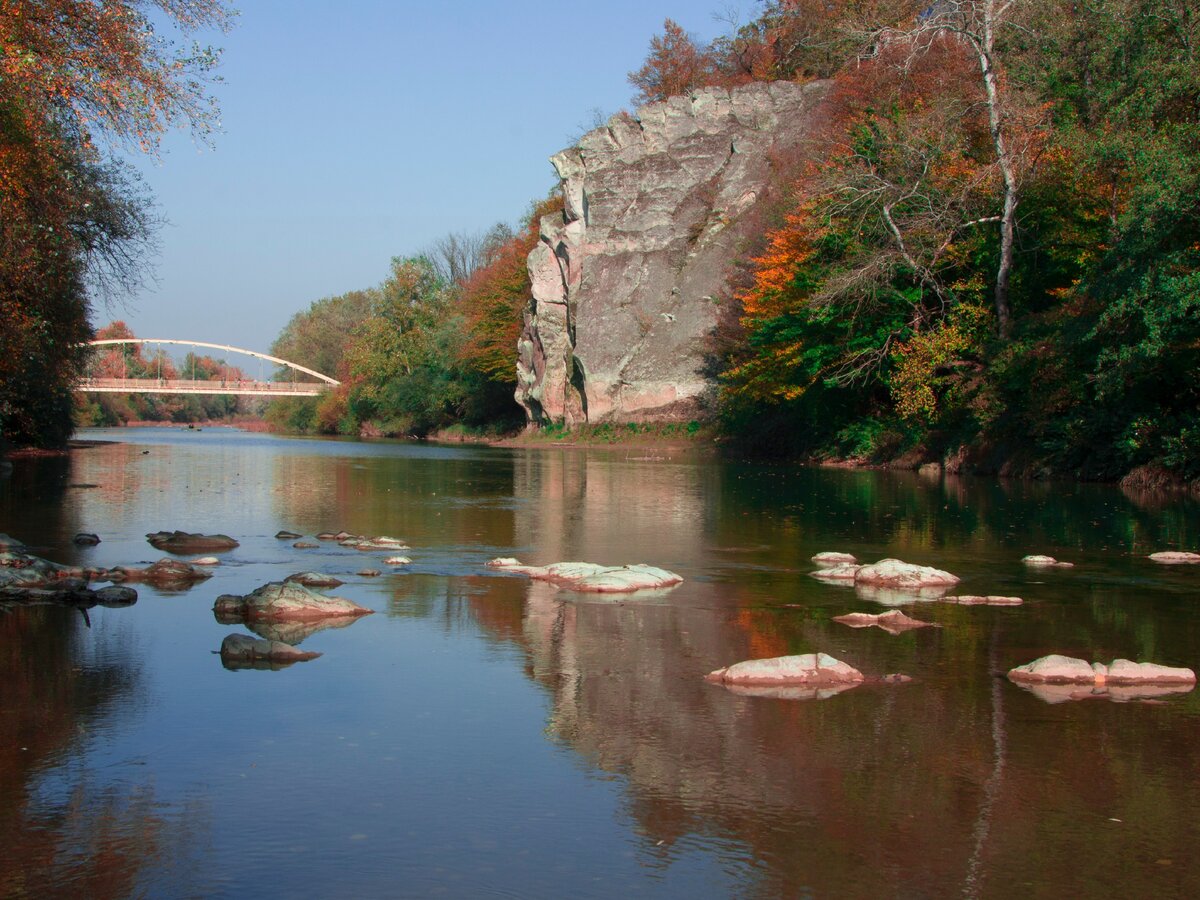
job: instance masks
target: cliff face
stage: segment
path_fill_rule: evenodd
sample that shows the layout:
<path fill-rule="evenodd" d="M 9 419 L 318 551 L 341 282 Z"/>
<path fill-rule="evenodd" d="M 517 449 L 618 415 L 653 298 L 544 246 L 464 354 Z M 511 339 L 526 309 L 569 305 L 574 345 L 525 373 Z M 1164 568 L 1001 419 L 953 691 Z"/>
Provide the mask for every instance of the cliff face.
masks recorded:
<path fill-rule="evenodd" d="M 824 88 L 823 84 L 754 83 L 730 91 L 714 88 L 644 106 L 635 117 L 621 113 L 551 159 L 562 181 L 565 211 L 541 221 L 541 241 L 527 261 L 534 289 L 519 344 L 517 399 L 533 422 L 582 423 L 686 420 L 700 415 L 713 385 L 701 374 L 708 335 L 716 323 L 719 303 L 728 297 L 728 276 L 747 231 L 746 214 L 762 197 L 770 172 L 772 150 L 793 146 L 803 139 Z"/>

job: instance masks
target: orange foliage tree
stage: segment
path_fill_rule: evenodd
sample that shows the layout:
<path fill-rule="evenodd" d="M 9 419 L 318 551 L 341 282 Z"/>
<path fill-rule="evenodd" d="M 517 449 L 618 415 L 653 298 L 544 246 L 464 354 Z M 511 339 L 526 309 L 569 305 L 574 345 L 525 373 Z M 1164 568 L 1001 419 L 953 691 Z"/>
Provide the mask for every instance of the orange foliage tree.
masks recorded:
<path fill-rule="evenodd" d="M 202 134 L 215 124 L 215 110 L 205 98 L 205 83 L 218 55 L 212 50 L 177 51 L 153 29 L 152 16 L 164 17 L 186 34 L 200 27 L 226 27 L 231 14 L 221 0 L 0 0 L 0 438 L 16 443 L 59 444 L 70 434 L 70 389 L 84 358 L 79 346 L 89 336 L 89 295 L 123 290 L 138 282 L 152 223 L 138 181 L 99 147 L 100 140 L 152 151 L 164 130 L 183 121 Z"/>

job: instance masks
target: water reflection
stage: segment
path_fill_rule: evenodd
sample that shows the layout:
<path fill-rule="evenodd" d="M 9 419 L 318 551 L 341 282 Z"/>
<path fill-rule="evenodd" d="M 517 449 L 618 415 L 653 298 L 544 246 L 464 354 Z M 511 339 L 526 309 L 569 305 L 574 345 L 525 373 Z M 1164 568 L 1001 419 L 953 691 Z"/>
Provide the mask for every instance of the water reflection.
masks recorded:
<path fill-rule="evenodd" d="M 1089 659 L 1130 658 L 1197 667 L 1200 623 L 1193 614 L 1199 570 L 1154 566 L 1145 553 L 1200 544 L 1200 514 L 1193 500 L 1154 504 L 1113 489 L 729 464 L 689 458 L 632 461 L 624 451 L 501 452 L 210 435 L 201 436 L 158 435 L 16 470 L 0 487 L 0 529 L 47 548 L 58 562 L 131 563 L 157 528 L 227 532 L 242 540 L 205 585 L 178 596 L 149 587 L 136 608 L 104 614 L 90 633 L 67 610 L 43 607 L 0 617 L 0 894 L 60 893 L 87 880 L 85 893 L 172 895 L 242 891 L 274 872 L 281 892 L 375 896 L 430 892 L 601 895 L 862 896 L 1200 894 L 1200 869 L 1189 856 L 1200 832 L 1192 813 L 1200 799 L 1199 700 L 1195 692 L 1154 703 L 1053 703 L 1005 681 L 1003 673 L 1050 650 Z M 242 593 L 304 567 L 340 576 L 342 593 L 383 613 L 358 623 L 251 627 L 257 635 L 325 653 L 319 665 L 293 668 L 287 676 L 237 679 L 210 661 L 227 628 L 210 614 L 217 593 Z M 938 626 L 895 635 L 835 623 L 843 613 L 880 613 L 880 597 L 810 578 L 812 554 L 829 549 L 936 565 L 962 576 L 961 593 L 1023 596 L 1024 606 L 1005 608 L 922 602 L 919 617 Z M 875 678 L 896 671 L 914 676 L 910 684 L 865 684 L 832 697 L 750 696 L 704 682 L 706 672 L 745 659 L 825 651 Z M 685 583 L 664 594 L 598 599 L 485 569 L 484 560 L 503 554 L 530 562 L 652 563 L 683 574 Z M 272 537 L 280 529 L 399 535 L 412 545 L 413 566 L 374 580 L 353 573 L 378 558 L 329 544 L 302 552 Z M 1037 551 L 1075 560 L 1073 570 L 1028 571 L 1019 558 Z M 78 549 L 69 540 L 80 529 L 99 532 L 105 543 Z M 885 599 L 911 612 L 912 595 Z"/>

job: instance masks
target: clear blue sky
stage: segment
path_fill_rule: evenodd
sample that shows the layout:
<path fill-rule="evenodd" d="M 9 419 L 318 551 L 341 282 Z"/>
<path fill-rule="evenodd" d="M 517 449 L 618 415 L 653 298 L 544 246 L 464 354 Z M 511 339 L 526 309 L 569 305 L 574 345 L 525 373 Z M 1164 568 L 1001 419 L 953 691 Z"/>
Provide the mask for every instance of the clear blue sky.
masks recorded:
<path fill-rule="evenodd" d="M 167 138 L 158 161 L 136 159 L 168 225 L 160 231 L 155 285 L 112 309 L 96 309 L 96 326 L 123 317 L 140 337 L 191 338 L 265 351 L 292 315 L 316 299 L 378 284 L 386 277 L 391 257 L 415 253 L 449 231 L 479 231 L 500 220 L 515 224 L 531 202 L 557 184 L 547 159 L 589 126 L 597 107 L 607 115 L 630 104 L 627 72 L 641 64 L 650 39 L 670 16 L 703 41 L 726 29 L 712 14 L 726 7 L 717 0 L 608 0 L 594 3 L 467 0 L 455 3 L 364 0 L 242 0 L 239 20 L 231 33 L 203 38 L 225 49 L 216 93 L 222 107 L 222 129 L 212 149 L 198 149 L 186 133 Z M 743 2 L 743 14 L 751 15 L 754 3 Z"/>

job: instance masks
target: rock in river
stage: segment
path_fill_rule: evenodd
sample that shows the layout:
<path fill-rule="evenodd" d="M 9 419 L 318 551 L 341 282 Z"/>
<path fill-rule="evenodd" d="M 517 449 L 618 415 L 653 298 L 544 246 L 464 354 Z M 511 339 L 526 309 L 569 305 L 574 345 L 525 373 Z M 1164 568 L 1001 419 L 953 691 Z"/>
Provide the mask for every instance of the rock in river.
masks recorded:
<path fill-rule="evenodd" d="M 856 557 L 849 553 L 827 551 L 818 553 L 811 558 L 811 561 L 821 567 L 832 567 L 845 565 L 850 566 L 855 565 L 857 561 Z"/>
<path fill-rule="evenodd" d="M 177 530 L 172 532 L 161 531 L 147 534 L 147 539 L 150 544 L 158 549 L 175 553 L 190 553 L 208 551 L 222 551 L 239 547 L 238 541 L 224 534 L 207 535 L 196 533 L 187 533 Z"/>
<path fill-rule="evenodd" d="M 876 626 L 894 635 L 913 629 L 931 627 L 933 623 L 913 619 L 897 609 L 888 612 L 879 614 L 855 613 L 834 617 L 833 621 L 857 628 Z"/>
<path fill-rule="evenodd" d="M 275 670 L 287 667 L 297 662 L 310 660 L 321 656 L 320 652 L 303 651 L 280 641 L 269 640 L 238 634 L 225 636 L 219 651 L 223 665 L 228 669 L 234 670 L 250 668 Z"/>
<path fill-rule="evenodd" d="M 133 581 L 146 582 L 161 586 L 183 586 L 212 577 L 212 572 L 188 563 L 167 558 L 163 558 L 146 568 L 117 566 L 107 571 L 108 579 L 114 582 Z"/>
<path fill-rule="evenodd" d="M 845 663 L 823 653 L 806 654 L 745 661 L 713 671 L 706 676 L 706 680 L 717 683 L 754 686 L 817 685 L 823 686 L 860 684 L 865 680 L 863 674 Z"/>
<path fill-rule="evenodd" d="M 855 575 L 855 584 L 901 589 L 948 587 L 958 583 L 959 578 L 947 572 L 935 568 L 908 563 L 894 559 L 885 559 L 878 562 L 860 567 Z"/>
<path fill-rule="evenodd" d="M 622 566 L 607 566 L 582 562 L 562 562 L 543 567 L 522 565 L 518 560 L 511 558 L 499 558 L 489 561 L 488 566 L 527 575 L 536 580 L 548 581 L 576 591 L 603 593 L 622 593 L 650 589 L 670 587 L 684 581 L 681 576 L 663 569 L 642 564 Z"/>
<path fill-rule="evenodd" d="M 1073 567 L 1073 563 L 1059 561 L 1053 557 L 1045 555 L 1027 555 L 1020 560 L 1026 565 L 1033 567 L 1041 567 L 1045 568 L 1056 567 Z"/>
<path fill-rule="evenodd" d="M 93 533 L 79 533 L 74 536 L 73 541 L 76 545 L 85 546 L 93 546 L 101 543 L 100 537 Z"/>
<path fill-rule="evenodd" d="M 1013 682 L 1025 684 L 1081 684 L 1103 686 L 1120 685 L 1171 685 L 1194 684 L 1196 680 L 1194 671 L 1187 668 L 1175 668 L 1149 663 L 1137 663 L 1124 659 L 1117 659 L 1108 665 L 1097 663 L 1089 663 L 1085 660 L 1052 654 L 1008 671 L 1008 678 Z"/>
<path fill-rule="evenodd" d="M 1148 558 L 1153 561 L 1164 564 L 1200 564 L 1200 553 L 1181 551 L 1163 551 L 1150 554 Z"/>
<path fill-rule="evenodd" d="M 238 617 L 249 620 L 302 621 L 333 617 L 355 617 L 369 614 L 373 611 L 345 598 L 328 597 L 300 584 L 292 582 L 270 582 L 245 595 L 222 595 L 217 598 L 214 607 L 214 614 L 224 621 Z"/>
<path fill-rule="evenodd" d="M 310 571 L 297 573 L 290 575 L 285 578 L 285 582 L 294 582 L 309 587 L 336 587 L 342 585 L 344 582 L 334 576 L 323 573 L 313 572 Z"/>

